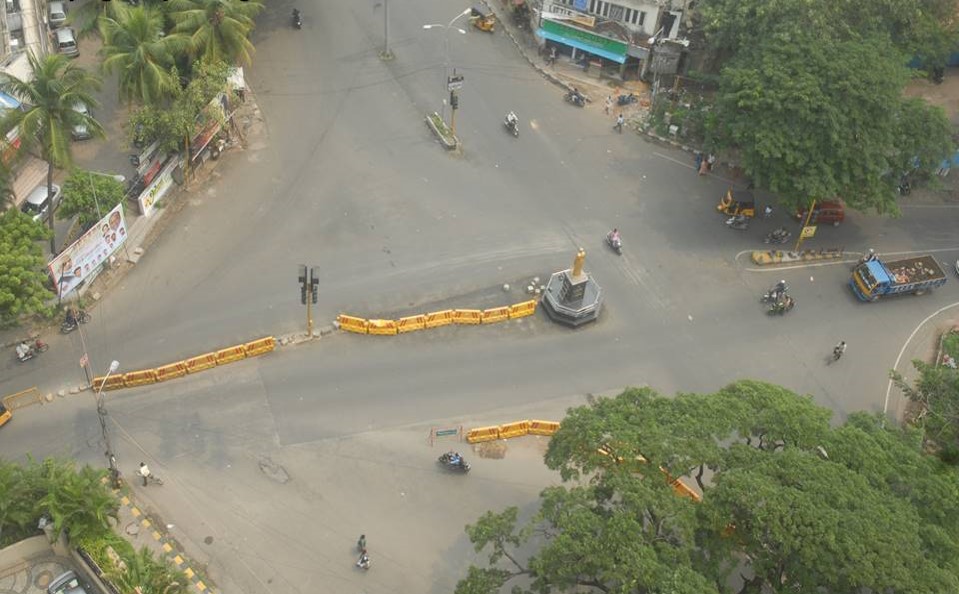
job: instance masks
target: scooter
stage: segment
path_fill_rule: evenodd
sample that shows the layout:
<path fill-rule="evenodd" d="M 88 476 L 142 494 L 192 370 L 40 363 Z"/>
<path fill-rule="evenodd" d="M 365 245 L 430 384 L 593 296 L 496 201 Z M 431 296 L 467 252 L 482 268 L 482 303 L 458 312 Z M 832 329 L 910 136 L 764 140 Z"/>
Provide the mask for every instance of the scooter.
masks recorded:
<path fill-rule="evenodd" d="M 458 461 L 454 462 L 453 452 L 449 452 L 441 455 L 438 459 L 438 463 L 442 465 L 445 468 L 452 471 L 464 473 L 468 473 L 471 467 L 462 457 L 458 457 Z"/>
<path fill-rule="evenodd" d="M 513 136 L 518 138 L 519 133 L 518 124 L 518 119 L 514 112 L 510 111 L 507 115 L 504 121 L 504 124 L 506 128 Z"/>
<path fill-rule="evenodd" d="M 748 225 L 749 223 L 748 218 L 742 215 L 735 215 L 726 220 L 725 223 L 728 227 L 737 230 L 744 230 L 748 229 Z"/>
<path fill-rule="evenodd" d="M 79 324 L 85 324 L 92 318 L 89 314 L 82 310 L 78 310 L 75 316 L 75 322 L 72 323 L 65 321 L 61 324 L 60 330 L 62 334 L 67 334 L 77 329 Z"/>
<path fill-rule="evenodd" d="M 627 94 L 629 95 L 619 95 L 617 99 L 617 103 L 619 106 L 623 106 L 638 102 L 638 97 L 632 93 Z"/>
<path fill-rule="evenodd" d="M 582 94 L 573 91 L 569 91 L 563 98 L 569 103 L 579 107 L 584 107 L 586 103 L 586 98 Z"/>
<path fill-rule="evenodd" d="M 301 29 L 302 25 L 301 15 L 298 9 L 293 9 L 292 16 L 292 24 L 295 29 Z"/>
<path fill-rule="evenodd" d="M 356 563 L 356 567 L 365 570 L 369 570 L 371 563 L 369 556 L 364 552 L 359 558 Z"/>
<path fill-rule="evenodd" d="M 764 237 L 763 242 L 767 244 L 782 244 L 788 241 L 792 234 L 784 228 L 781 227 L 769 233 Z"/>
<path fill-rule="evenodd" d="M 38 339 L 36 339 L 32 345 L 30 345 L 28 350 L 23 357 L 17 355 L 18 362 L 23 363 L 32 359 L 41 353 L 46 352 L 49 348 L 48 344 Z"/>
<path fill-rule="evenodd" d="M 769 306 L 768 313 L 771 315 L 777 314 L 782 315 L 791 310 L 795 305 L 795 301 L 792 297 L 785 295 L 780 299 Z"/>
<path fill-rule="evenodd" d="M 614 237 L 611 231 L 605 238 L 607 245 L 619 255 L 622 255 L 622 242 L 620 237 Z"/>

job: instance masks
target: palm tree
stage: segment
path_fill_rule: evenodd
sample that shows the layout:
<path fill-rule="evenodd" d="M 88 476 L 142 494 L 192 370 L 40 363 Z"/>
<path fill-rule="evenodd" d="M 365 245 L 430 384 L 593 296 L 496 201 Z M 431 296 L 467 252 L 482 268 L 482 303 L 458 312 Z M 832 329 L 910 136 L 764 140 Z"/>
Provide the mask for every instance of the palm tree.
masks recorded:
<path fill-rule="evenodd" d="M 54 54 L 39 58 L 27 52 L 32 77 L 27 82 L 5 72 L 0 72 L 0 90 L 16 97 L 24 104 L 25 110 L 10 110 L 0 128 L 4 132 L 19 125 L 22 146 L 28 150 L 32 148 L 38 150 L 48 165 L 47 180 L 48 196 L 52 196 L 53 176 L 54 168 L 69 166 L 72 161 L 70 146 L 71 130 L 75 125 L 85 125 L 95 137 L 104 137 L 102 125 L 91 116 L 73 109 L 75 105 L 82 103 L 91 108 L 99 105 L 92 93 L 100 88 L 100 78 L 71 63 L 62 55 Z M 55 255 L 54 219 L 55 205 L 51 204 L 48 210 L 48 224 L 51 231 L 50 238 L 51 253 Z"/>
<path fill-rule="evenodd" d="M 100 17 L 99 28 L 104 40 L 102 69 L 108 73 L 119 72 L 119 88 L 121 97 L 129 101 L 138 100 L 145 104 L 153 104 L 172 94 L 178 82 L 171 74 L 170 68 L 174 62 L 176 52 L 186 47 L 187 39 L 182 35 L 163 36 L 163 15 L 148 7 L 137 7 L 132 9 L 118 11 L 114 17 Z"/>
<path fill-rule="evenodd" d="M 262 0 L 172 0 L 170 4 L 171 16 L 175 23 L 174 32 L 189 36 L 193 56 L 209 62 L 222 61 L 232 65 L 238 62 L 250 64 L 254 48 L 248 37 L 255 26 L 254 18 L 263 8 Z"/>

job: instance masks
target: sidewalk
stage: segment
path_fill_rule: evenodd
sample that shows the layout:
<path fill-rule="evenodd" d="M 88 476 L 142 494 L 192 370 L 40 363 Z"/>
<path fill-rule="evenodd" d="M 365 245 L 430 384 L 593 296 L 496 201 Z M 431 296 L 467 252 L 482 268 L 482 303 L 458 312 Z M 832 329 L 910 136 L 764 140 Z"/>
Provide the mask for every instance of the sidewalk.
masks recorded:
<path fill-rule="evenodd" d="M 182 546 L 166 532 L 167 526 L 156 515 L 134 500 L 132 488 L 128 488 L 128 496 L 119 491 L 114 491 L 120 503 L 117 517 L 118 521 L 115 530 L 117 534 L 129 541 L 136 550 L 146 547 L 159 559 L 165 559 L 183 574 L 188 585 L 187 592 L 194 593 L 218 592 L 205 574 L 205 569 L 198 567 L 196 563 L 186 557 Z M 104 478 L 102 482 L 107 483 L 108 479 Z"/>

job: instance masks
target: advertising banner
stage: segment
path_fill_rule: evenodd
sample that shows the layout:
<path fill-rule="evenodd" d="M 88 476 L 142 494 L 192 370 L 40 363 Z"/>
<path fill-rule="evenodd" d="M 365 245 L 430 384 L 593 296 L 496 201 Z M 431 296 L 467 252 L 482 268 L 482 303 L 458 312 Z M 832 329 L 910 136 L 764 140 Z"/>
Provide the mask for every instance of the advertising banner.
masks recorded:
<path fill-rule="evenodd" d="M 171 187 L 173 182 L 173 171 L 179 164 L 179 157 L 175 156 L 169 159 L 163 166 L 160 172 L 155 176 L 151 182 L 138 197 L 138 202 L 141 212 L 145 216 L 151 216 L 155 211 L 155 203 L 159 201 Z"/>
<path fill-rule="evenodd" d="M 48 264 L 48 269 L 59 296 L 62 297 L 68 294 L 89 277 L 95 275 L 100 265 L 108 259 L 127 239 L 127 232 L 123 215 L 123 204 L 120 203 L 85 233 L 79 239 L 69 246 Z"/>

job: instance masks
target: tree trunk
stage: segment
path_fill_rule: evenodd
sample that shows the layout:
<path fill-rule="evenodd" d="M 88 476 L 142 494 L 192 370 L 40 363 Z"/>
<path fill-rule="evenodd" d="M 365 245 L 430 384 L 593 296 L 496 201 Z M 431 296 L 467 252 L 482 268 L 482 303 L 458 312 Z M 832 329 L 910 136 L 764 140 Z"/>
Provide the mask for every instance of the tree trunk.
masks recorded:
<path fill-rule="evenodd" d="M 50 232 L 50 249 L 52 257 L 57 255 L 56 248 L 54 221 L 54 215 L 56 207 L 52 190 L 54 166 L 52 160 L 48 160 L 47 185 L 47 196 L 49 201 L 48 210 L 48 225 Z"/>

